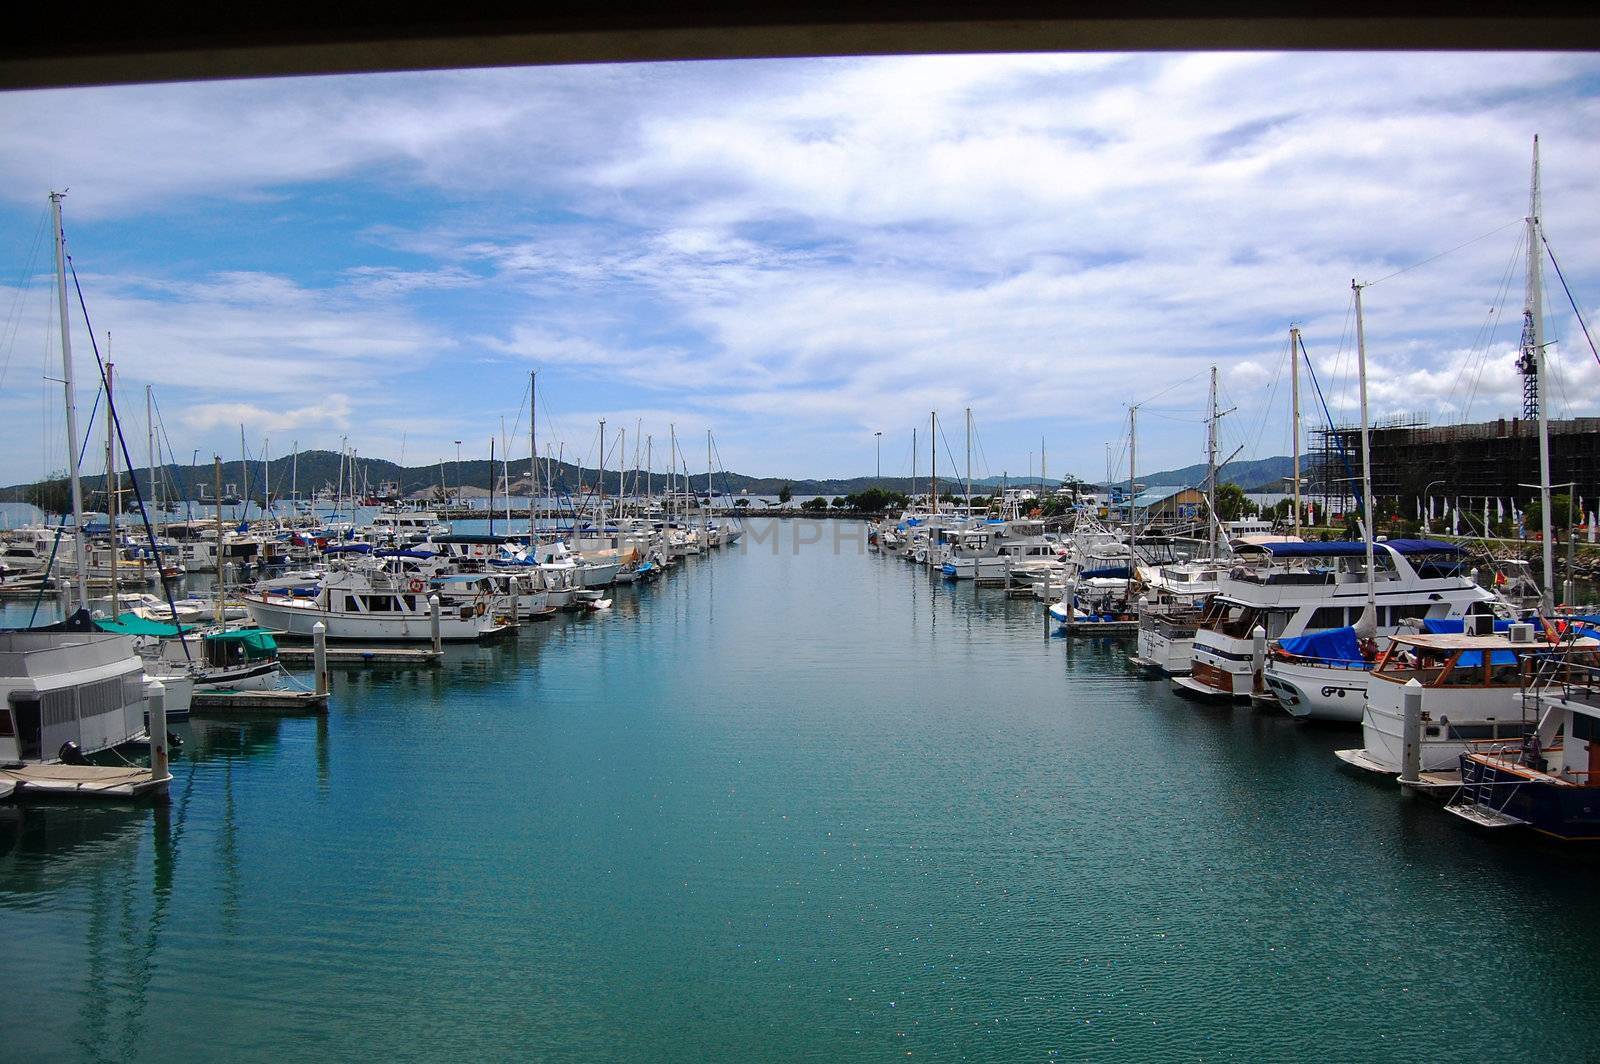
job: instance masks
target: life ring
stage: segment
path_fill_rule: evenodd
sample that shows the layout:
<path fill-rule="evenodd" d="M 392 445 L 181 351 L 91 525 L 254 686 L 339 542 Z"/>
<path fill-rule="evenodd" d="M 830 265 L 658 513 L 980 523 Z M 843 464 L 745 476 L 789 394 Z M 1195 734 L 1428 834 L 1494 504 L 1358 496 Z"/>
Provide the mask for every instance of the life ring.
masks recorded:
<path fill-rule="evenodd" d="M 420 593 L 424 591 L 425 587 L 424 581 L 419 578 L 411 578 L 408 583 L 408 590 L 412 593 Z"/>

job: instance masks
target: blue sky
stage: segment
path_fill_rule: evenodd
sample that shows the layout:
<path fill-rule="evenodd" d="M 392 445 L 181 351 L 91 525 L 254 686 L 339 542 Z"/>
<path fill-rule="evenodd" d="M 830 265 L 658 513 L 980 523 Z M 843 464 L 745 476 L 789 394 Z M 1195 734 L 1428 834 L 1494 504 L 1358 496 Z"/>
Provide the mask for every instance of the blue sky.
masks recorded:
<path fill-rule="evenodd" d="M 66 188 L 67 234 L 100 339 L 109 329 L 129 433 L 143 440 L 143 385 L 153 383 L 174 452 L 237 458 L 241 421 L 251 451 L 340 446 L 413 464 L 486 453 L 504 418 L 514 456 L 527 457 L 527 372 L 539 369 L 541 440 L 594 463 L 595 420 L 655 435 L 659 469 L 670 423 L 699 469 L 709 426 L 727 468 L 760 476 L 859 476 L 874 471 L 874 432 L 883 431 L 883 473 L 909 473 L 912 430 L 939 409 L 949 447 L 940 465 L 963 462 L 962 408 L 974 408 L 981 474 L 1026 475 L 1045 441 L 1052 471 L 1095 477 L 1125 463 L 1127 404 L 1140 402 L 1139 468 L 1152 471 L 1201 460 L 1206 372 L 1221 367 L 1225 450 L 1256 458 L 1289 450 L 1286 329 L 1298 322 L 1337 416 L 1355 403 L 1349 281 L 1363 280 L 1374 416 L 1420 413 L 1437 422 L 1515 415 L 1521 391 L 1512 367 L 1522 304 L 1522 231 L 1532 134 L 1542 135 L 1546 232 L 1586 317 L 1600 293 L 1600 57 L 1558 55 L 1335 55 L 1210 54 L 883 58 L 562 67 L 88 89 L 0 95 L 0 366 L 0 481 L 25 480 L 63 465 L 48 239 L 38 239 L 50 188 Z M 1562 417 L 1594 414 L 1600 372 L 1553 277 L 1546 302 L 1556 369 L 1551 408 Z M 88 344 L 77 330 L 80 382 L 90 380 Z"/>

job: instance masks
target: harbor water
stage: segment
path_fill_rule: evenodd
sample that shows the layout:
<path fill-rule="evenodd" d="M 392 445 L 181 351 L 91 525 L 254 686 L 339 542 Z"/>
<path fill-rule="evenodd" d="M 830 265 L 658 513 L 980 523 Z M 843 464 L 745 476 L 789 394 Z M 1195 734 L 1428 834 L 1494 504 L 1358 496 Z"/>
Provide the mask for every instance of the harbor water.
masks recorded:
<path fill-rule="evenodd" d="M 1248 708 L 1195 705 L 1129 670 L 1123 643 L 1071 641 L 1046 633 L 1039 603 L 930 578 L 924 569 L 868 551 L 859 522 L 752 521 L 741 545 L 690 560 L 655 585 L 617 588 L 610 613 L 560 616 L 493 645 L 448 647 L 438 669 L 337 668 L 326 718 L 185 722 L 168 806 L 0 805 L 0 934 L 6 966 L 0 1061 L 548 1060 L 593 1061 L 1580 1059 L 1593 1054 L 1600 993 L 1592 858 L 1474 833 L 1433 806 L 1339 769 L 1331 753 L 1354 736 Z"/>

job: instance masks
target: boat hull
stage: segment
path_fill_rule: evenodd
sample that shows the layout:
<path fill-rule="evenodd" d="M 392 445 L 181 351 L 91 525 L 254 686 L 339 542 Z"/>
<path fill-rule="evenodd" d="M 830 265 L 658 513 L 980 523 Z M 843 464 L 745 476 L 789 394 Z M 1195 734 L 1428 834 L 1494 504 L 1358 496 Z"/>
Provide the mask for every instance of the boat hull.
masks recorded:
<path fill-rule="evenodd" d="M 1493 764 L 1489 759 L 1463 754 L 1459 760 L 1463 794 L 1472 795 L 1502 817 L 1512 818 L 1535 831 L 1569 842 L 1600 843 L 1600 786 L 1574 786 L 1532 778 L 1527 774 Z"/>
<path fill-rule="evenodd" d="M 1368 674 L 1367 670 L 1298 662 L 1271 660 L 1264 669 L 1264 681 L 1285 711 L 1296 718 L 1353 724 L 1361 722 L 1366 699 Z"/>
<path fill-rule="evenodd" d="M 255 623 L 264 628 L 289 635 L 311 639 L 314 625 L 324 623 L 327 639 L 384 642 L 426 642 L 432 639 L 431 617 L 423 614 L 399 614 L 379 617 L 375 615 L 324 609 L 311 602 L 283 600 L 246 596 L 244 602 Z M 446 641 L 475 641 L 499 629 L 486 614 L 462 618 L 458 612 L 452 614 L 440 613 L 440 638 Z"/>

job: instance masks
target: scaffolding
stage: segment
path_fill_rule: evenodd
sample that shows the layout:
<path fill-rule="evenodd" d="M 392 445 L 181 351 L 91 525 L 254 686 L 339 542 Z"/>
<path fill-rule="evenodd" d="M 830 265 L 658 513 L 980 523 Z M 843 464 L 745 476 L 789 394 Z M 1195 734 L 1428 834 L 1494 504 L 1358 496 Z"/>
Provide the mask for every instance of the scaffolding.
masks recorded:
<path fill-rule="evenodd" d="M 1522 510 L 1539 492 L 1530 486 L 1538 477 L 1538 423 L 1516 418 L 1469 424 L 1429 426 L 1424 418 L 1412 415 L 1382 421 L 1370 430 L 1373 501 L 1398 500 L 1400 514 L 1420 520 L 1429 499 L 1481 514 L 1486 499 L 1493 511 L 1500 499 Z M 1310 491 L 1328 514 L 1353 513 L 1360 479 L 1360 426 L 1341 425 L 1315 430 L 1309 471 Z M 1569 489 L 1592 509 L 1600 500 L 1600 417 L 1549 421 L 1552 483 L 1558 491 Z"/>

